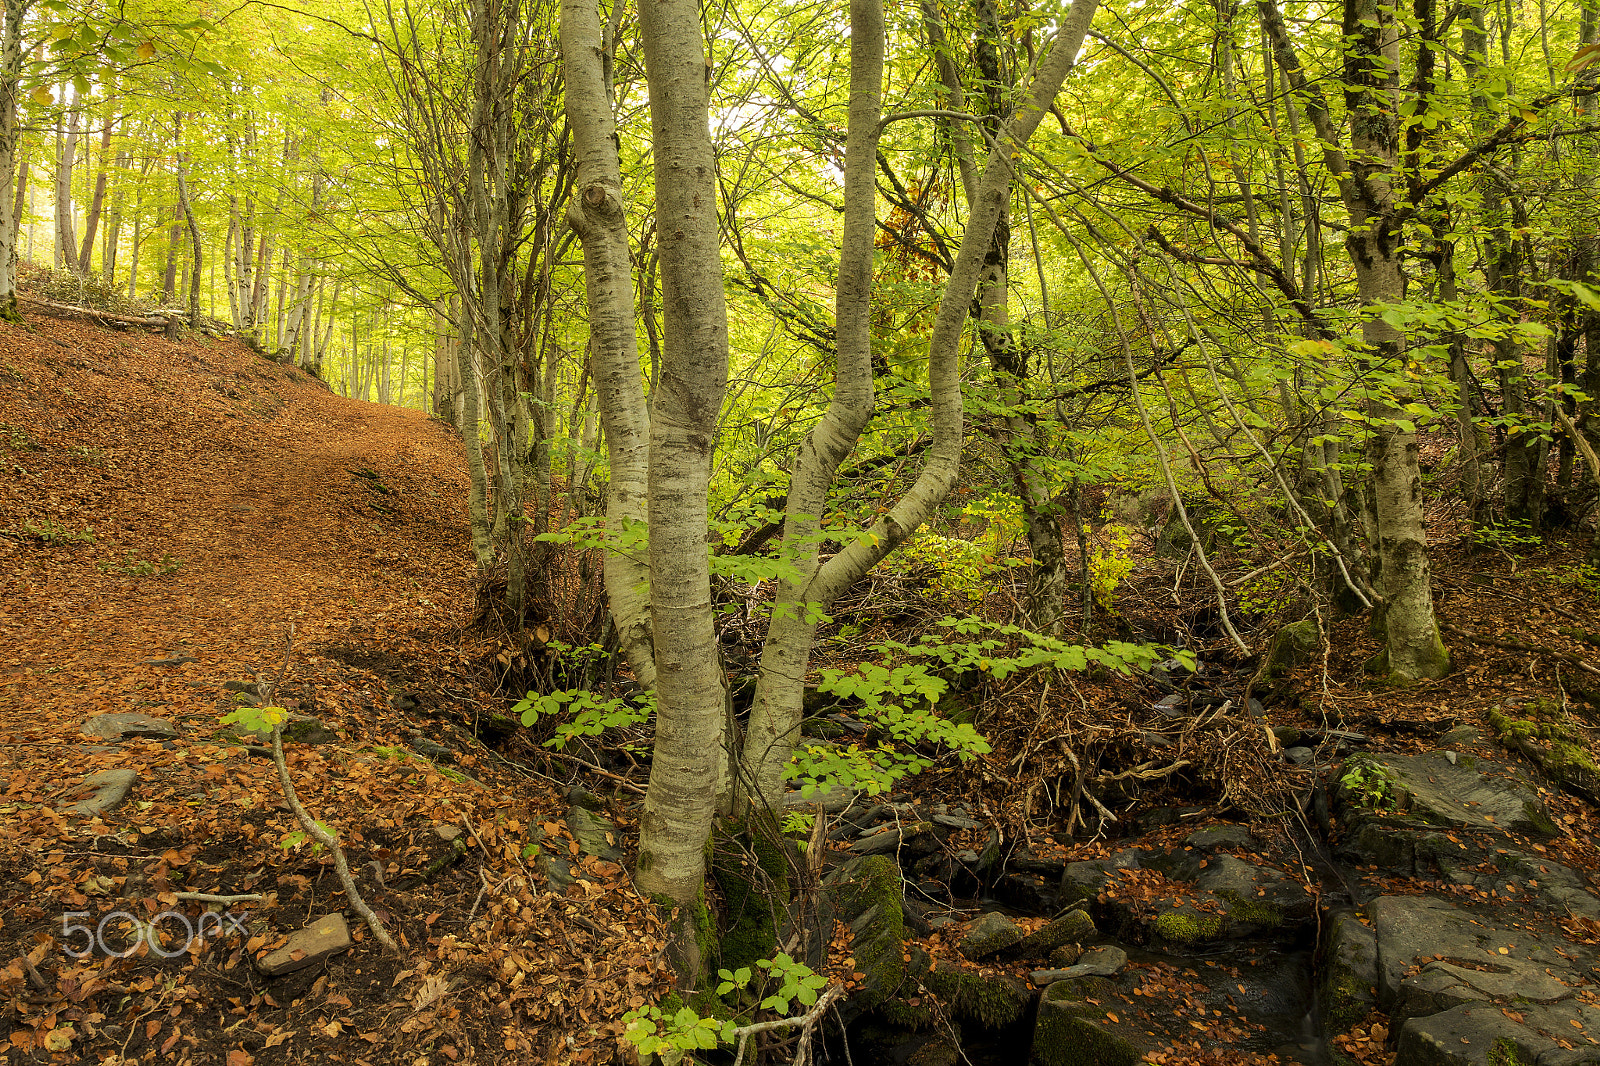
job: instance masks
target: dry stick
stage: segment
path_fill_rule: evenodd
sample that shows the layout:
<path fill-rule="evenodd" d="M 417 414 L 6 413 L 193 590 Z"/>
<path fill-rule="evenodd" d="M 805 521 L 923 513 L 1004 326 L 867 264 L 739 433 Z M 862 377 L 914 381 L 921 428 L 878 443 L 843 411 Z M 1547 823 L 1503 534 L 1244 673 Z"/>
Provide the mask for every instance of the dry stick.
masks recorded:
<path fill-rule="evenodd" d="M 1586 438 L 1579 432 L 1570 418 L 1558 403 L 1555 408 L 1555 412 L 1565 430 L 1582 456 L 1597 487 L 1600 487 L 1600 460 Z"/>
<path fill-rule="evenodd" d="M 1592 665 L 1576 654 L 1545 647 L 1522 641 L 1497 639 L 1452 625 L 1441 623 L 1440 628 L 1461 636 L 1474 643 L 1510 650 L 1536 653 L 1567 662 L 1593 675 L 1600 676 L 1600 669 Z"/>
<path fill-rule="evenodd" d="M 181 892 L 173 894 L 177 900 L 194 901 L 227 904 L 246 902 L 261 902 L 264 897 L 260 894 L 223 895 L 197 892 Z"/>
<path fill-rule="evenodd" d="M 282 744 L 282 722 L 273 725 L 272 737 L 273 755 L 284 795 L 292 811 L 308 836 L 329 850 L 334 859 L 335 869 L 350 904 L 365 921 L 376 939 L 389 951 L 397 955 L 404 954 L 361 895 L 350 872 L 345 854 L 336 837 L 318 823 L 300 802 L 289 775 Z M 291 653 L 295 626 L 291 624 L 286 635 L 284 660 L 277 676 L 268 690 L 267 701 L 269 705 L 286 673 Z"/>

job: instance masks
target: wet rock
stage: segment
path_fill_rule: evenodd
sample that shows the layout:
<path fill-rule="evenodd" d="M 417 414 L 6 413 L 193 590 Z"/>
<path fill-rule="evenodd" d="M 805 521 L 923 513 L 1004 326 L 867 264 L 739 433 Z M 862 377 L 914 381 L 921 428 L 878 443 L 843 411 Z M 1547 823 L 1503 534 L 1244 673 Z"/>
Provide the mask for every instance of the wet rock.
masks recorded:
<path fill-rule="evenodd" d="M 1092 939 L 1098 934 L 1095 925 L 1087 911 L 1074 910 L 1022 938 L 1015 946 L 1015 953 L 1026 958 L 1048 958 L 1057 949 L 1069 943 L 1081 943 Z"/>
<path fill-rule="evenodd" d="M 972 960 L 981 959 L 1016 945 L 1022 940 L 1023 934 L 1009 918 L 997 912 L 987 912 L 969 924 L 966 934 L 958 946 L 958 950 L 966 958 Z"/>
<path fill-rule="evenodd" d="M 416 753 L 436 762 L 442 761 L 446 762 L 453 761 L 456 754 L 453 749 L 422 736 L 416 735 L 411 738 L 411 747 Z"/>
<path fill-rule="evenodd" d="M 137 738 L 149 738 L 161 740 L 172 740 L 179 736 L 178 730 L 167 720 L 136 713 L 116 713 L 92 716 L 82 725 L 81 730 L 85 734 L 107 740 L 116 741 Z"/>
<path fill-rule="evenodd" d="M 115 808 L 127 798 L 138 779 L 137 772 L 132 769 L 112 769 L 98 772 L 87 777 L 82 783 L 83 787 L 95 789 L 95 795 L 71 805 L 74 812 L 94 816 Z"/>
<path fill-rule="evenodd" d="M 1324 958 L 1319 993 L 1324 1030 L 1330 1033 L 1343 1032 L 1364 1018 L 1376 1004 L 1378 977 L 1377 937 L 1373 929 L 1361 922 L 1354 912 L 1346 910 L 1329 915 L 1324 943 Z"/>
<path fill-rule="evenodd" d="M 273 977 L 292 972 L 314 964 L 332 955 L 349 949 L 352 945 L 347 924 L 342 914 L 334 913 L 325 916 L 314 923 L 292 934 L 286 944 L 257 961 L 257 968 L 264 976 Z"/>
<path fill-rule="evenodd" d="M 1292 766 L 1310 766 L 1315 760 L 1315 751 L 1308 747 L 1294 747 L 1284 750 L 1284 757 Z"/>
<path fill-rule="evenodd" d="M 939 998 L 956 1017 L 986 1029 L 997 1029 L 1013 1024 L 1024 1015 L 1032 998 L 1031 992 L 1019 981 L 1007 975 L 965 968 L 947 960 L 942 960 L 930 966 L 919 978 L 919 983 Z"/>
<path fill-rule="evenodd" d="M 1063 981 L 1069 981 L 1087 977 L 1111 977 L 1118 973 L 1129 962 L 1125 950 L 1115 946 L 1107 945 L 1085 951 L 1077 963 L 1063 969 L 1041 970 L 1033 971 L 1030 978 L 1035 985 L 1041 987 Z"/>
<path fill-rule="evenodd" d="M 1139 849 L 1128 848 L 1120 850 L 1107 859 L 1082 861 L 1070 863 L 1064 868 L 1061 884 L 1061 895 L 1066 900 L 1094 899 L 1113 879 L 1118 869 L 1141 869 L 1143 854 Z"/>
<path fill-rule="evenodd" d="M 1186 837 L 1184 843 L 1193 848 L 1209 850 L 1228 848 L 1246 849 L 1255 846 L 1256 842 L 1254 835 L 1248 827 L 1237 825 L 1216 825 L 1197 830 Z"/>
<path fill-rule="evenodd" d="M 1136 1066 L 1148 1052 L 1156 1050 L 1162 1042 L 1124 1019 L 1112 1023 L 1100 1006 L 1085 1002 L 1074 981 L 1063 981 L 1049 985 L 1041 995 L 1029 1061 L 1030 1066 Z"/>

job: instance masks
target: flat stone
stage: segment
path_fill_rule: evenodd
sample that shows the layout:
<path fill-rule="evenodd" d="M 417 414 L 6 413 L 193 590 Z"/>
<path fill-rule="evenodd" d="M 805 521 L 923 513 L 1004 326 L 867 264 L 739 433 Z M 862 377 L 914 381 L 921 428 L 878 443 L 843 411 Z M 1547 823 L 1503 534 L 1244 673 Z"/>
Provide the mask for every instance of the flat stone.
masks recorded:
<path fill-rule="evenodd" d="M 1548 835 L 1554 830 L 1548 811 L 1534 785 L 1505 765 L 1485 759 L 1449 761 L 1441 751 L 1412 756 L 1393 754 L 1365 754 L 1349 761 L 1340 788 L 1341 798 L 1348 807 L 1368 808 L 1378 789 L 1404 820 L 1433 826 Z M 1356 778 L 1365 777 L 1369 782 L 1364 792 Z"/>
<path fill-rule="evenodd" d="M 1256 839 L 1248 827 L 1237 825 L 1214 825 L 1192 832 L 1183 841 L 1188 846 L 1203 849 L 1230 848 L 1247 848 L 1254 845 Z"/>
<path fill-rule="evenodd" d="M 792 791 L 785 794 L 783 804 L 786 809 L 803 809 L 820 804 L 827 813 L 834 814 L 841 813 L 855 803 L 860 794 L 857 790 L 837 785 L 830 788 L 812 791 L 808 794 L 803 790 Z"/>
<path fill-rule="evenodd" d="M 935 824 L 958 830 L 973 829 L 978 828 L 979 823 L 972 819 L 953 815 L 941 814 L 934 814 L 931 819 Z"/>
<path fill-rule="evenodd" d="M 96 795 L 72 805 L 72 810 L 78 813 L 96 815 L 115 808 L 127 798 L 137 780 L 137 772 L 132 769 L 113 769 L 98 772 L 86 778 L 82 786 L 96 789 Z"/>
<path fill-rule="evenodd" d="M 92 716 L 80 728 L 84 734 L 114 741 L 142 737 L 164 740 L 176 739 L 179 735 L 178 729 L 166 720 L 136 713 L 116 713 Z"/>
<path fill-rule="evenodd" d="M 1510 1019 L 1494 1004 L 1485 1003 L 1459 1006 L 1424 1018 L 1411 1018 L 1402 1026 L 1394 1066 L 1503 1066 L 1507 1064 L 1536 1062 L 1542 1054 L 1557 1047 L 1553 1041 Z"/>
<path fill-rule="evenodd" d="M 312 924 L 291 934 L 286 944 L 256 962 L 257 969 L 265 976 L 272 977 L 292 972 L 314 964 L 332 955 L 349 949 L 352 945 L 347 924 L 342 914 L 334 913 L 322 917 Z"/>
<path fill-rule="evenodd" d="M 1315 753 L 1313 749 L 1308 747 L 1298 746 L 1284 750 L 1284 757 L 1291 764 L 1297 766 L 1308 766 L 1314 761 Z"/>
<path fill-rule="evenodd" d="M 461 829 L 453 825 L 436 825 L 433 830 L 438 838 L 444 842 L 449 843 L 457 839 L 461 834 Z"/>
<path fill-rule="evenodd" d="M 1127 964 L 1128 958 L 1124 950 L 1114 946 L 1103 946 L 1085 952 L 1078 963 L 1062 969 L 1035 970 L 1029 975 L 1034 986 L 1043 987 L 1062 981 L 1070 981 L 1086 977 L 1112 977 Z"/>

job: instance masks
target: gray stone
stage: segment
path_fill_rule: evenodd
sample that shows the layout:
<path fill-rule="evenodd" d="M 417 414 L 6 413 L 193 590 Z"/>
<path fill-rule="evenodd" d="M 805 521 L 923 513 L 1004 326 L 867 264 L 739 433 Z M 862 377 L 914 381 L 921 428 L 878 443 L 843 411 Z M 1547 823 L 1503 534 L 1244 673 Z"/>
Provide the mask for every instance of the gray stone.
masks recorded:
<path fill-rule="evenodd" d="M 970 923 L 964 937 L 958 946 L 960 953 L 969 960 L 977 960 L 1009 948 L 1021 941 L 1023 934 L 1009 918 L 997 912 L 987 912 Z"/>
<path fill-rule="evenodd" d="M 615 827 L 609 820 L 581 806 L 575 805 L 569 808 L 566 819 L 569 830 L 578 843 L 583 854 L 597 857 L 609 862 L 621 862 L 625 855 L 616 844 L 618 837 Z"/>
<path fill-rule="evenodd" d="M 978 828 L 979 823 L 969 818 L 944 814 L 933 814 L 932 820 L 935 824 L 958 830 L 974 829 Z"/>
<path fill-rule="evenodd" d="M 457 839 L 461 834 L 461 829 L 453 825 L 439 825 L 434 827 L 434 832 L 443 842 L 450 843 Z"/>
<path fill-rule="evenodd" d="M 83 733 L 103 739 L 115 741 L 139 737 L 167 740 L 179 737 L 179 731 L 167 720 L 136 713 L 115 713 L 92 716 L 80 727 Z"/>
<path fill-rule="evenodd" d="M 1458 1006 L 1423 1018 L 1410 1018 L 1401 1029 L 1394 1066 L 1513 1066 L 1537 1061 L 1542 1054 L 1557 1047 L 1553 1041 L 1505 1016 L 1500 1007 L 1485 1003 Z"/>
<path fill-rule="evenodd" d="M 80 814 L 97 815 L 113 809 L 126 799 L 137 780 L 137 772 L 132 769 L 112 769 L 98 772 L 87 777 L 82 783 L 83 787 L 96 789 L 95 795 L 72 805 L 72 810 Z"/>
<path fill-rule="evenodd" d="M 1107 859 L 1082 861 L 1070 863 L 1064 869 L 1061 885 L 1061 893 L 1066 900 L 1093 899 L 1113 878 L 1118 869 L 1140 869 L 1142 854 L 1138 849 L 1121 849 Z"/>
<path fill-rule="evenodd" d="M 1377 938 L 1373 929 L 1360 921 L 1354 912 L 1346 910 L 1330 913 L 1326 926 L 1325 947 L 1320 992 L 1325 1031 L 1332 1033 L 1343 1032 L 1364 1018 L 1376 1003 L 1378 978 Z"/>
<path fill-rule="evenodd" d="M 1108 945 L 1085 951 L 1078 963 L 1062 969 L 1032 971 L 1030 978 L 1035 985 L 1041 987 L 1061 981 L 1069 981 L 1087 977 L 1111 977 L 1118 973 L 1128 962 L 1128 956 L 1124 950 L 1116 946 Z"/>
<path fill-rule="evenodd" d="M 257 961 L 257 969 L 265 976 L 272 977 L 292 972 L 314 964 L 332 955 L 349 949 L 352 945 L 347 924 L 342 914 L 333 913 L 290 935 L 286 944 Z"/>
<path fill-rule="evenodd" d="M 1099 1066 L 1137 1066 L 1148 1052 L 1153 1051 L 1166 1042 L 1164 1038 L 1141 1030 L 1130 1017 L 1112 1024 L 1100 1006 L 1087 1003 L 1079 996 L 1077 981 L 1063 981 L 1049 985 L 1041 994 L 1028 1066 L 1083 1066 L 1086 1062 Z"/>
<path fill-rule="evenodd" d="M 1308 747 L 1302 747 L 1298 746 L 1284 750 L 1284 757 L 1291 764 L 1297 766 L 1307 766 L 1313 763 L 1315 758 L 1315 751 Z"/>
<path fill-rule="evenodd" d="M 1255 837 L 1247 826 L 1235 825 L 1216 825 L 1197 830 L 1186 837 L 1184 843 L 1188 846 L 1201 849 L 1234 848 L 1249 848 L 1255 844 Z"/>
<path fill-rule="evenodd" d="M 1338 789 L 1347 807 L 1372 808 L 1383 798 L 1390 799 L 1395 810 L 1409 820 L 1437 827 L 1459 827 L 1474 830 L 1551 834 L 1555 828 L 1537 788 L 1522 775 L 1512 773 L 1507 765 L 1487 760 L 1461 760 L 1453 764 L 1439 751 L 1421 755 L 1364 754 L 1350 758 Z M 1363 786 L 1352 777 L 1353 770 L 1376 782 Z"/>
<path fill-rule="evenodd" d="M 455 753 L 451 748 L 420 736 L 411 738 L 411 747 L 418 754 L 435 761 L 450 761 L 454 759 Z"/>

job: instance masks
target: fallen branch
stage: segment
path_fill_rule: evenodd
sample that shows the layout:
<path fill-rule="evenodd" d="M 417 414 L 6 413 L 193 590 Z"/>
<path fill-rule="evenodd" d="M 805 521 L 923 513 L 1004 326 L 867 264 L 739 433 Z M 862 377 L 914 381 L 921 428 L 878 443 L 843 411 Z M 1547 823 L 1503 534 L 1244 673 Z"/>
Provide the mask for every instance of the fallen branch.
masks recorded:
<path fill-rule="evenodd" d="M 265 898 L 260 894 L 222 895 L 198 892 L 179 892 L 174 894 L 176 900 L 228 904 L 247 902 L 261 902 Z"/>
<path fill-rule="evenodd" d="M 1440 628 L 1446 631 L 1460 636 L 1474 643 L 1496 647 L 1506 650 L 1519 651 L 1543 655 L 1560 660 L 1596 676 L 1600 676 L 1600 669 L 1589 663 L 1577 654 L 1520 641 L 1499 639 L 1480 634 L 1449 624 L 1441 623 Z"/>
<path fill-rule="evenodd" d="M 104 311 L 96 309 L 65 304 L 50 300 L 18 294 L 17 300 L 61 313 L 85 316 L 101 320 L 152 327 L 166 327 L 169 317 L 162 315 L 148 316 L 135 316 Z"/>

